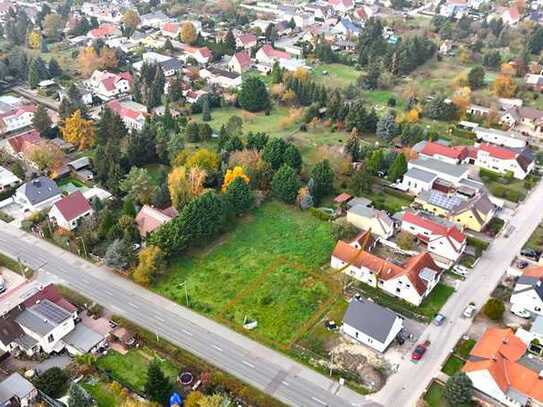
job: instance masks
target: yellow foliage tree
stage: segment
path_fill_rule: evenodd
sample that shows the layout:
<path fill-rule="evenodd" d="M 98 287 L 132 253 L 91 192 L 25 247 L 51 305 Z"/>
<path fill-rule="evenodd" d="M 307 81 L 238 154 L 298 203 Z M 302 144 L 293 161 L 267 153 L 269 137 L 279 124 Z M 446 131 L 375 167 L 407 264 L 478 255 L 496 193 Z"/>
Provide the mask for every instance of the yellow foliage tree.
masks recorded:
<path fill-rule="evenodd" d="M 455 89 L 463 87 L 470 85 L 469 84 L 467 73 L 463 72 L 460 72 L 453 80 L 453 88 Z"/>
<path fill-rule="evenodd" d="M 419 107 L 415 107 L 405 113 L 404 118 L 404 122 L 409 123 L 415 123 L 419 121 L 420 117 L 420 111 L 421 111 Z"/>
<path fill-rule="evenodd" d="M 296 95 L 294 91 L 291 89 L 289 89 L 285 91 L 282 96 L 281 99 L 282 102 L 288 105 L 292 105 L 296 99 Z"/>
<path fill-rule="evenodd" d="M 200 402 L 204 397 L 204 396 L 201 392 L 197 391 L 192 391 L 187 395 L 185 400 L 184 401 L 184 407 L 198 407 L 200 406 Z"/>
<path fill-rule="evenodd" d="M 179 211 L 189 202 L 192 197 L 191 190 L 191 186 L 188 180 L 186 168 L 181 166 L 182 167 L 176 167 L 169 173 L 168 178 L 168 187 L 172 203 Z"/>
<path fill-rule="evenodd" d="M 237 166 L 232 169 L 228 169 L 226 172 L 223 183 L 222 187 L 222 191 L 225 192 L 230 184 L 230 183 L 234 181 L 235 178 L 239 177 L 243 179 L 247 184 L 250 182 L 250 178 L 246 175 L 244 170 L 241 166 Z"/>
<path fill-rule="evenodd" d="M 190 22 L 186 22 L 182 24 L 180 32 L 180 38 L 182 42 L 186 44 L 191 45 L 195 43 L 198 37 L 198 34 L 196 29 L 194 25 Z"/>
<path fill-rule="evenodd" d="M 308 80 L 310 77 L 309 71 L 307 69 L 300 67 L 301 68 L 297 68 L 292 75 L 293 77 L 294 78 L 302 82 Z"/>
<path fill-rule="evenodd" d="M 83 150 L 93 146 L 95 143 L 95 129 L 92 122 L 81 117 L 81 113 L 79 109 L 66 118 L 64 125 L 61 129 L 61 133 L 65 141 L 77 145 L 79 150 Z"/>
<path fill-rule="evenodd" d="M 458 89 L 452 97 L 452 102 L 458 109 L 463 116 L 471 103 L 471 89 L 468 87 L 464 87 L 459 89 Z"/>
<path fill-rule="evenodd" d="M 500 67 L 500 72 L 505 75 L 512 76 L 514 76 L 516 73 L 516 69 L 511 64 L 507 63 L 503 63 Z"/>
<path fill-rule="evenodd" d="M 507 75 L 501 74 L 497 76 L 492 85 L 492 90 L 495 95 L 499 97 L 503 97 L 508 98 L 513 97 L 516 91 L 516 86 L 512 78 Z"/>
<path fill-rule="evenodd" d="M 137 28 L 140 23 L 140 18 L 136 10 L 128 9 L 123 15 L 122 20 L 125 25 L 133 30 Z"/>
<path fill-rule="evenodd" d="M 109 69 L 117 67 L 118 63 L 118 60 L 114 49 L 107 47 L 103 47 L 98 55 L 94 47 L 85 47 L 80 50 L 79 59 L 80 71 L 85 76 L 89 76 L 97 69 Z"/>
<path fill-rule="evenodd" d="M 198 150 L 188 157 L 186 161 L 186 165 L 188 168 L 197 167 L 201 168 L 209 172 L 217 171 L 220 164 L 220 160 L 218 154 L 214 152 L 204 148 Z"/>
<path fill-rule="evenodd" d="M 198 167 L 191 167 L 189 174 L 189 180 L 190 188 L 192 196 L 198 196 L 202 194 L 204 190 L 204 182 L 207 176 L 207 172 L 205 170 Z"/>
<path fill-rule="evenodd" d="M 156 246 L 150 245 L 141 250 L 138 255 L 138 265 L 134 271 L 132 277 L 136 283 L 146 286 L 150 285 L 153 280 L 159 273 L 163 265 L 163 261 L 164 257 L 160 248 Z"/>
<path fill-rule="evenodd" d="M 32 146 L 29 155 L 29 159 L 37 166 L 39 170 L 43 170 L 48 169 L 52 172 L 56 171 L 57 169 L 61 167 L 64 155 L 60 149 L 57 145 L 50 142 L 42 142 Z"/>
<path fill-rule="evenodd" d="M 37 30 L 33 30 L 28 33 L 27 44 L 28 42 L 28 47 L 32 49 L 39 49 L 41 48 L 41 44 L 42 38 L 41 33 Z"/>

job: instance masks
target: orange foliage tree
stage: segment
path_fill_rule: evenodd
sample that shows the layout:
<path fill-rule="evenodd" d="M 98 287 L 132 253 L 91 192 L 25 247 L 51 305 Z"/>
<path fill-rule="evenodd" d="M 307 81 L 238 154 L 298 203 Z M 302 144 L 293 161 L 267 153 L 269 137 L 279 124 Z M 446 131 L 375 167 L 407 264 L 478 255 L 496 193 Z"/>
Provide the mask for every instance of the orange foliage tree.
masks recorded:
<path fill-rule="evenodd" d="M 239 177 L 243 179 L 247 184 L 250 182 L 250 178 L 245 174 L 244 170 L 241 166 L 237 166 L 232 169 L 228 169 L 226 172 L 222 187 L 222 191 L 225 192 L 230 184 L 235 179 Z"/>

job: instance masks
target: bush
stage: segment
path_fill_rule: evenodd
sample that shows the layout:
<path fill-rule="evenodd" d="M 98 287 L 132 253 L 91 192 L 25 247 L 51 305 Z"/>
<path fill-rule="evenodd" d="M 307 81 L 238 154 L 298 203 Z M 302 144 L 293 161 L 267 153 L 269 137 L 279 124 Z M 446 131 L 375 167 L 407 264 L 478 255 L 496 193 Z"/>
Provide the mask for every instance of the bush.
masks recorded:
<path fill-rule="evenodd" d="M 484 180 L 497 182 L 500 180 L 501 176 L 499 173 L 489 170 L 482 168 L 479 171 L 479 176 Z"/>
<path fill-rule="evenodd" d="M 489 243 L 479 239 L 472 237 L 468 236 L 467 239 L 467 244 L 475 248 L 478 254 L 478 256 L 489 247 Z"/>
<path fill-rule="evenodd" d="M 483 313 L 489 318 L 494 321 L 501 321 L 503 317 L 505 311 L 505 307 L 504 303 L 500 300 L 495 298 L 490 298 L 486 303 L 483 308 Z"/>
<path fill-rule="evenodd" d="M 331 216 L 321 210 L 317 209 L 318 208 L 311 207 L 310 209 L 309 207 L 309 212 L 316 218 L 325 221 L 327 221 L 331 219 Z"/>
<path fill-rule="evenodd" d="M 332 225 L 331 232 L 334 239 L 337 240 L 351 241 L 358 233 L 358 229 L 351 224 L 347 222 L 333 222 Z M 320 213 L 324 212 L 319 211 Z"/>
<path fill-rule="evenodd" d="M 49 396 L 56 399 L 62 397 L 66 393 L 69 377 L 65 371 L 57 367 L 54 367 L 47 370 L 42 374 L 35 379 L 34 383 L 37 388 Z"/>

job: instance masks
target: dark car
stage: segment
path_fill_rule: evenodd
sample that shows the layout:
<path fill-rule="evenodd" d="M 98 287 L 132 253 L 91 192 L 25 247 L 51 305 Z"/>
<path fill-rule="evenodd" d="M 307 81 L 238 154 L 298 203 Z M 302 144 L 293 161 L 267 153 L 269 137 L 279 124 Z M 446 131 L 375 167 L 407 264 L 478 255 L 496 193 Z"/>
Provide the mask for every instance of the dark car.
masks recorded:
<path fill-rule="evenodd" d="M 424 341 L 426 342 L 417 345 L 411 356 L 411 360 L 415 361 L 419 361 L 423 356 L 425 354 L 430 343 L 429 341 Z"/>
<path fill-rule="evenodd" d="M 533 249 L 529 248 L 526 248 L 521 250 L 521 255 L 528 258 L 536 260 L 538 260 L 540 256 L 540 253 L 537 251 Z"/>

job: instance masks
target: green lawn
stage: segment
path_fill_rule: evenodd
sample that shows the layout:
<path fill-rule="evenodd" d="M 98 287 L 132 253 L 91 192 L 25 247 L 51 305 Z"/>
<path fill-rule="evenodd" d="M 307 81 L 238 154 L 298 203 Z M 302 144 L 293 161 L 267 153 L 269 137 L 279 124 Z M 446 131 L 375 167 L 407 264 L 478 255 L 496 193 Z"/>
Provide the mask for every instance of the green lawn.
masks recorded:
<path fill-rule="evenodd" d="M 543 246 L 543 225 L 539 224 L 537 227 L 531 235 L 527 242 L 524 244 L 524 248 L 528 248 L 537 250 L 541 250 Z"/>
<path fill-rule="evenodd" d="M 337 64 L 319 64 L 312 69 L 312 78 L 317 82 L 332 88 L 344 88 L 353 83 L 355 83 L 362 72 L 355 69 L 354 67 L 335 63 Z M 326 70 L 327 74 L 323 74 Z"/>
<path fill-rule="evenodd" d="M 110 390 L 104 382 L 100 382 L 93 383 L 85 383 L 81 386 L 92 396 L 95 401 L 97 407 L 116 407 L 120 405 L 123 401 L 121 397 Z"/>
<path fill-rule="evenodd" d="M 143 391 L 146 379 L 147 367 L 154 357 L 152 351 L 132 350 L 125 355 L 112 351 L 97 360 L 96 364 L 99 369 L 104 371 L 110 375 L 112 379 L 130 388 L 140 392 Z M 160 360 L 161 366 L 164 373 L 174 382 L 179 372 L 175 366 L 166 360 Z"/>
<path fill-rule="evenodd" d="M 458 357 L 454 355 L 451 355 L 447 360 L 441 370 L 444 373 L 450 376 L 452 376 L 456 373 L 460 371 L 464 364 L 464 361 Z"/>
<path fill-rule="evenodd" d="M 311 320 L 316 311 L 333 297 L 333 288 L 324 275 L 319 271 L 319 267 L 328 262 L 334 243 L 330 233 L 330 224 L 316 219 L 307 212 L 274 201 L 267 203 L 240 222 L 233 231 L 201 252 L 174 259 L 167 275 L 153 287 L 155 291 L 181 304 L 185 304 L 185 294 L 180 284 L 186 280 L 191 308 L 226 322 L 235 328 L 241 329 L 245 317 L 258 320 L 258 327 L 250 334 L 273 344 L 286 345 L 295 338 L 296 331 Z"/>
<path fill-rule="evenodd" d="M 373 206 L 377 209 L 383 209 L 393 214 L 399 211 L 403 208 L 410 205 L 414 198 L 406 194 L 403 194 L 399 192 L 384 189 L 379 192 L 374 191 L 370 193 L 363 193 L 363 196 L 367 198 L 372 200 Z"/>
<path fill-rule="evenodd" d="M 424 399 L 428 405 L 428 406 L 433 407 L 448 407 L 449 405 L 444 398 L 444 387 L 436 382 L 433 382 L 428 389 L 428 390 L 424 396 Z"/>
<path fill-rule="evenodd" d="M 464 358 L 468 357 L 470 352 L 473 348 L 477 342 L 473 339 L 461 339 L 455 347 L 454 349 L 454 353 Z"/>

